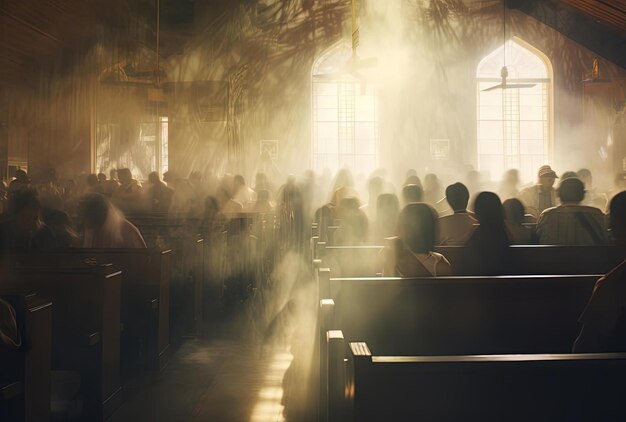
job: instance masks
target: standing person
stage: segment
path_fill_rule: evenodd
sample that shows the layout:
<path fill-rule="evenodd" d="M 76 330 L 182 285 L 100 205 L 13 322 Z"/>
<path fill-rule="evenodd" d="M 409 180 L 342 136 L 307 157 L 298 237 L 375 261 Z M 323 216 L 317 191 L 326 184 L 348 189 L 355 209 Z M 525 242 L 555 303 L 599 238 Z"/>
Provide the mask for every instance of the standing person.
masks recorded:
<path fill-rule="evenodd" d="M 447 276 L 453 274 L 451 266 L 444 256 L 433 251 L 437 237 L 437 213 L 430 205 L 423 203 L 410 203 L 400 213 L 397 230 L 398 236 L 389 240 L 389 246 L 386 246 L 383 252 L 384 256 L 384 276 L 413 277 L 428 277 Z"/>
<path fill-rule="evenodd" d="M 447 187 L 445 192 L 447 201 L 454 213 L 450 215 L 438 218 L 438 239 L 437 244 L 444 246 L 461 246 L 465 245 L 475 230 L 478 223 L 476 219 L 468 212 L 467 207 L 469 199 L 469 191 L 464 184 L 457 182 Z"/>
<path fill-rule="evenodd" d="M 557 193 L 562 204 L 545 210 L 541 215 L 537 223 L 537 232 L 540 244 L 551 245 L 600 245 L 607 243 L 607 236 L 605 224 L 605 216 L 599 209 L 581 204 L 584 198 L 585 190 L 583 182 L 577 178 L 572 177 L 562 180 Z"/>
<path fill-rule="evenodd" d="M 249 210 L 253 205 L 257 198 L 257 194 L 254 190 L 247 186 L 244 177 L 241 175 L 235 175 L 233 181 L 233 200 L 242 204 L 245 210 Z"/>
<path fill-rule="evenodd" d="M 580 333 L 573 346 L 573 353 L 626 352 L 626 260 L 597 281 L 591 298 L 579 321 L 583 326 Z M 609 205 L 610 215 L 610 224 L 612 232 L 617 244 L 621 246 L 626 246 L 626 192 L 621 192 L 614 196 Z"/>
<path fill-rule="evenodd" d="M 557 198 L 556 191 L 553 186 L 558 177 L 548 164 L 540 167 L 538 174 L 538 183 L 535 185 L 527 188 L 520 192 L 519 198 L 525 206 L 527 211 L 537 218 L 544 210 L 553 207 L 557 205 Z"/>
<path fill-rule="evenodd" d="M 472 275 L 497 275 L 506 274 L 510 269 L 510 258 L 509 247 L 511 243 L 505 224 L 503 207 L 498 196 L 492 192 L 481 192 L 476 198 L 474 205 L 475 215 L 480 225 L 476 229 L 466 244 L 470 251 L 471 262 L 467 264 L 471 267 Z"/>

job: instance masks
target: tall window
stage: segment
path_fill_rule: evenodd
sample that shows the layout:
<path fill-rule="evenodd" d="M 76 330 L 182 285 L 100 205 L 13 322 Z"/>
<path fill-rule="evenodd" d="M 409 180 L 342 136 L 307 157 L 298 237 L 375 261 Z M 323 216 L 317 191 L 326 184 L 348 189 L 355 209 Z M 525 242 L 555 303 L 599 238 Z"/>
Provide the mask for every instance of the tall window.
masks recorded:
<path fill-rule="evenodd" d="M 150 172 L 157 171 L 162 174 L 168 170 L 169 153 L 168 142 L 168 117 L 160 117 L 157 123 L 153 117 L 149 117 L 137 124 L 127 125 L 116 123 L 108 123 L 98 122 L 96 129 L 96 171 L 108 173 L 111 168 L 129 168 L 136 178 L 145 180 Z"/>
<path fill-rule="evenodd" d="M 314 65 L 312 75 L 312 146 L 313 168 L 317 171 L 329 170 L 334 171 L 347 167 L 357 173 L 368 174 L 378 166 L 377 98 L 374 85 L 349 74 L 341 72 L 351 59 L 352 52 L 349 46 L 342 44 L 331 49 L 319 58 Z"/>
<path fill-rule="evenodd" d="M 481 171 L 487 171 L 492 178 L 499 178 L 506 169 L 514 168 L 518 169 L 523 180 L 528 181 L 535 179 L 537 169 L 544 164 L 549 164 L 551 160 L 551 109 L 552 75 L 551 65 L 546 56 L 520 40 L 513 39 L 491 53 L 480 62 L 477 69 L 477 90 L 478 166 Z M 532 87 L 500 89 L 488 91 L 483 90 L 501 83 L 501 69 L 506 62 L 508 73 L 507 84 L 536 84 Z"/>

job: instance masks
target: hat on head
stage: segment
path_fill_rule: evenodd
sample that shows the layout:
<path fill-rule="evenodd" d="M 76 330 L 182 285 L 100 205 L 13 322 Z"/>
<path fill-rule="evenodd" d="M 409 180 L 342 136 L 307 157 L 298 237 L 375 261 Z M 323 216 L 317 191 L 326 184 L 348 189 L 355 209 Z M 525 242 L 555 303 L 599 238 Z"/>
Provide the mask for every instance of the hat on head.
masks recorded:
<path fill-rule="evenodd" d="M 558 177 L 554 170 L 553 171 L 549 165 L 544 165 L 539 168 L 538 172 L 538 176 L 539 178 L 544 177 L 551 177 L 558 178 Z"/>

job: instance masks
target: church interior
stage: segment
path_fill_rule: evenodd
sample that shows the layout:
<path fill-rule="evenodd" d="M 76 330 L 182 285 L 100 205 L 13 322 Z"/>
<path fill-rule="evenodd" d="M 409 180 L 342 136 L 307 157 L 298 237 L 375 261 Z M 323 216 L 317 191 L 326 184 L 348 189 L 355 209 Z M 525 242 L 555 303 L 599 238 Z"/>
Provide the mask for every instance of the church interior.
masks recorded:
<path fill-rule="evenodd" d="M 0 421 L 225 421 L 275 422 L 400 421 L 609 421 L 626 420 L 626 406 L 621 391 L 626 367 L 626 0 L 0 0 Z"/>

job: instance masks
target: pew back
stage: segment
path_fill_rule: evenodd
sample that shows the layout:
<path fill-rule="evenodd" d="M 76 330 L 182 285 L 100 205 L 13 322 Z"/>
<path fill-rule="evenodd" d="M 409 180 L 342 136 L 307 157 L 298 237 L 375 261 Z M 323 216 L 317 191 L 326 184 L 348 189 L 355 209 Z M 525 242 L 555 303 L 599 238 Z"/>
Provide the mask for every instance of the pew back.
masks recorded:
<path fill-rule="evenodd" d="M 403 279 L 399 278 L 375 278 L 329 279 L 329 296 L 335 302 L 332 326 L 323 329 L 341 329 L 348 341 L 366 340 L 377 354 L 453 355 L 462 354 L 533 353 L 568 353 L 580 329 L 577 320 L 587 303 L 598 276 L 509 276 L 505 277 L 456 277 Z"/>
<path fill-rule="evenodd" d="M 511 355 L 426 357 L 406 356 L 372 356 L 364 343 L 351 343 L 348 357 L 346 387 L 348 401 L 345 415 L 334 420 L 379 421 L 392 419 L 398 421 L 430 420 L 445 421 L 484 420 L 529 421 L 560 421 L 623 420 L 626 410 L 621 388 L 626 372 L 626 354 L 570 355 Z"/>
<path fill-rule="evenodd" d="M 77 371 L 81 374 L 85 405 L 85 412 L 89 420 L 102 420 L 121 404 L 120 365 L 120 306 L 121 272 L 110 266 L 73 268 L 38 268 L 20 269 L 7 274 L 1 274 L 0 290 L 5 291 L 32 291 L 51 297 L 55 305 L 52 321 L 53 337 L 52 341 L 53 357 L 52 363 L 53 369 Z"/>

